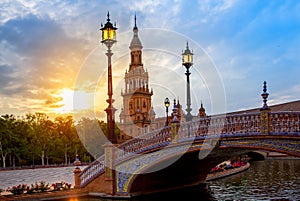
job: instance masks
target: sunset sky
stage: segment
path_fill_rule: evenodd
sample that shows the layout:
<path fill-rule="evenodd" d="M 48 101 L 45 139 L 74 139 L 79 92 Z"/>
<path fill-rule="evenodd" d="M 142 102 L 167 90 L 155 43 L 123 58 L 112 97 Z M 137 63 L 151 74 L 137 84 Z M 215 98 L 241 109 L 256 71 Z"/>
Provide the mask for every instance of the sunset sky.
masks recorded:
<path fill-rule="evenodd" d="M 135 14 L 136 12 L 139 35 L 144 47 L 143 52 L 144 66 L 150 75 L 150 86 L 154 90 L 153 105 L 158 116 L 164 116 L 163 100 L 167 95 L 170 99 L 179 98 L 185 109 L 185 80 L 184 69 L 181 65 L 181 54 L 188 40 L 194 55 L 194 65 L 191 70 L 192 100 L 192 113 L 197 115 L 201 100 L 209 113 L 226 112 L 262 106 L 261 95 L 263 81 L 268 81 L 269 105 L 300 99 L 300 2 L 296 0 L 287 1 L 235 0 L 172 0 L 117 1 L 103 0 L 95 1 L 47 0 L 1 0 L 0 7 L 0 114 L 9 114 L 22 115 L 35 112 L 58 113 L 76 112 L 80 116 L 104 118 L 107 98 L 107 68 L 106 47 L 101 44 L 100 24 L 106 22 L 106 15 L 109 10 L 111 20 L 117 24 L 117 42 L 113 47 L 113 70 L 115 107 L 120 111 L 122 100 L 120 94 L 124 88 L 123 77 L 129 63 L 129 44 L 131 40 Z M 218 109 L 218 100 L 224 108 Z"/>

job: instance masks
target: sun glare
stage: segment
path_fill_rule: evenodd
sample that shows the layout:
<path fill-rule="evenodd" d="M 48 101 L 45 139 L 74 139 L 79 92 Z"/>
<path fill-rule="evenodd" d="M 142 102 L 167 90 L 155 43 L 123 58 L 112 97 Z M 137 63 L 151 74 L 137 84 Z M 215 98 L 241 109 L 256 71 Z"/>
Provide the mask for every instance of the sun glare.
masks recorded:
<path fill-rule="evenodd" d="M 70 90 L 72 89 L 68 89 L 64 88 L 59 94 L 59 96 L 63 99 L 58 103 L 62 105 L 61 107 L 56 109 L 55 111 L 59 113 L 64 113 L 77 112 L 80 110 L 85 110 L 92 109 L 94 106 L 94 93 L 88 93 L 82 90 L 76 91 Z"/>

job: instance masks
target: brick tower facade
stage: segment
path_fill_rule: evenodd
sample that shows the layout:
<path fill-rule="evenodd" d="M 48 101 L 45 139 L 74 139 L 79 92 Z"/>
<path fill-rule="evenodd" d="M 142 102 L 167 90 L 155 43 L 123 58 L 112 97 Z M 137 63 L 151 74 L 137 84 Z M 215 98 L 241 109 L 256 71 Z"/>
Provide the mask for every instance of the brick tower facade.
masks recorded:
<path fill-rule="evenodd" d="M 123 99 L 123 107 L 120 114 L 120 134 L 118 138 L 118 143 L 120 143 L 137 136 L 141 129 L 148 126 L 154 121 L 155 117 L 155 113 L 152 107 L 151 97 L 154 91 L 149 89 L 149 76 L 147 71 L 145 71 L 142 60 L 142 50 L 143 46 L 138 36 L 138 29 L 136 23 L 136 16 L 133 31 L 133 37 L 129 47 L 130 51 L 130 59 L 129 70 L 125 72 L 125 90 L 121 92 Z"/>

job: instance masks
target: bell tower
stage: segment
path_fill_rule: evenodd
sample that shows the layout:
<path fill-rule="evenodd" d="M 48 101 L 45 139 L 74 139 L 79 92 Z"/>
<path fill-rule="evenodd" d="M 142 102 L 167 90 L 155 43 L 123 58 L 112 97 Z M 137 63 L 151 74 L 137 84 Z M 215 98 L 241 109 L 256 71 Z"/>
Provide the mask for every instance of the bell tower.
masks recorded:
<path fill-rule="evenodd" d="M 152 108 L 151 97 L 154 91 L 149 89 L 149 77 L 148 72 L 144 70 L 142 59 L 142 50 L 143 46 L 138 36 L 138 29 L 136 23 L 136 15 L 134 19 L 133 37 L 129 46 L 130 52 L 130 59 L 129 70 L 125 72 L 125 90 L 121 94 L 123 98 L 123 107 L 120 114 L 120 135 L 118 138 L 118 142 L 120 143 L 138 135 L 141 129 L 150 125 L 151 121 L 155 120 L 155 113 Z"/>

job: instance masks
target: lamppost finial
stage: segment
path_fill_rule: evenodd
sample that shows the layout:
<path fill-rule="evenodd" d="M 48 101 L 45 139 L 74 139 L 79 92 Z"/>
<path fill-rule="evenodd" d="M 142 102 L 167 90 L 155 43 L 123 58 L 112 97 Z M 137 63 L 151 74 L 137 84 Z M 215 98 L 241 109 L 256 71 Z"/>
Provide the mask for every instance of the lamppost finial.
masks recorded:
<path fill-rule="evenodd" d="M 109 16 L 110 18 L 109 10 L 107 15 L 107 19 L 108 23 L 110 20 Z"/>
<path fill-rule="evenodd" d="M 269 95 L 269 93 L 267 91 L 267 83 L 265 80 L 263 83 L 263 93 L 261 95 L 263 99 L 263 105 L 262 109 L 264 110 L 269 109 L 268 105 L 267 104 L 267 99 Z"/>

